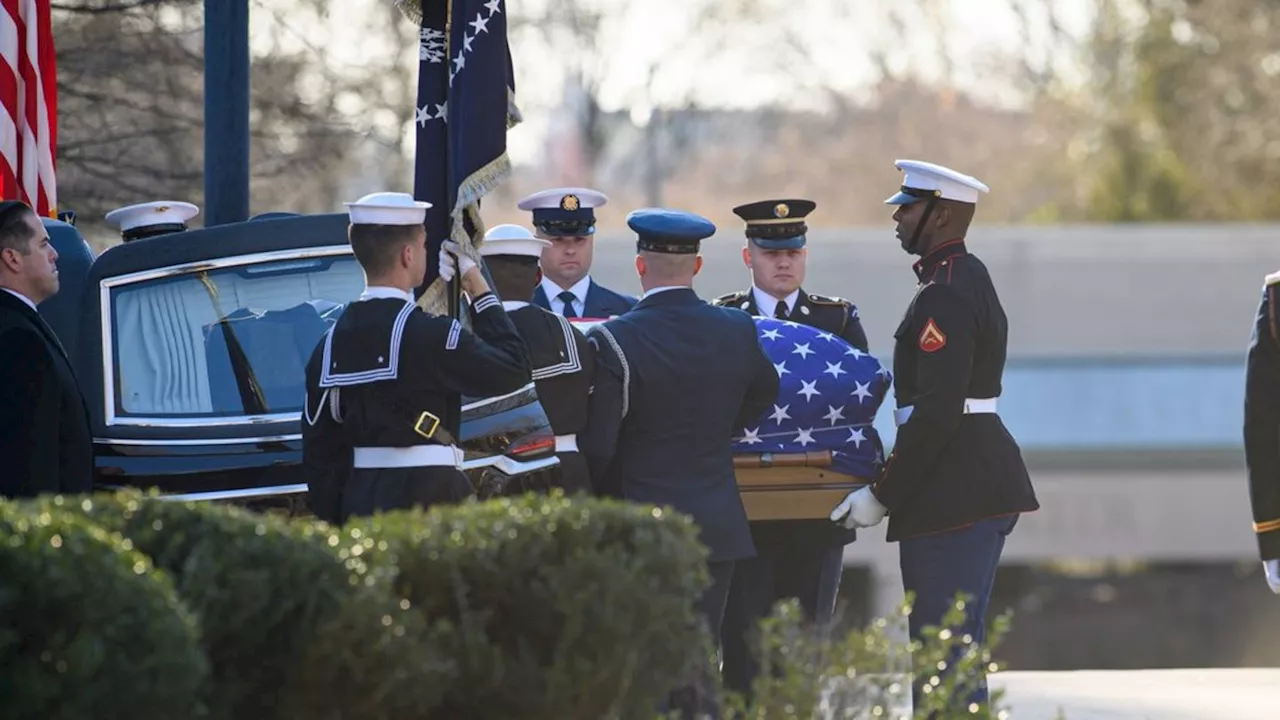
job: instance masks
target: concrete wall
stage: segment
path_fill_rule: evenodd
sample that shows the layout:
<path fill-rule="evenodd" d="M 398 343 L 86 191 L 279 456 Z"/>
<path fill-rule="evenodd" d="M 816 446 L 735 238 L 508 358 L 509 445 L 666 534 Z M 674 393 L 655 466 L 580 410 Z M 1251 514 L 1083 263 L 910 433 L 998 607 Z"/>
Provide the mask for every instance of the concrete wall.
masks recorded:
<path fill-rule="evenodd" d="M 1244 352 L 1264 275 L 1280 269 L 1280 225 L 1115 225 L 978 227 L 970 234 L 969 247 L 989 266 L 1010 320 L 1010 355 L 1018 357 L 1225 353 Z M 900 250 L 887 220 L 882 228 L 812 229 L 807 290 L 849 298 L 859 306 L 874 353 L 886 361 L 891 354 L 892 334 L 916 285 L 909 257 Z M 739 227 L 726 227 L 704 244 L 705 267 L 696 287 L 706 297 L 744 288 L 751 282 L 740 258 L 742 235 Z M 593 275 L 598 281 L 622 291 L 640 293 L 633 269 L 634 240 L 624 229 L 599 231 Z"/>

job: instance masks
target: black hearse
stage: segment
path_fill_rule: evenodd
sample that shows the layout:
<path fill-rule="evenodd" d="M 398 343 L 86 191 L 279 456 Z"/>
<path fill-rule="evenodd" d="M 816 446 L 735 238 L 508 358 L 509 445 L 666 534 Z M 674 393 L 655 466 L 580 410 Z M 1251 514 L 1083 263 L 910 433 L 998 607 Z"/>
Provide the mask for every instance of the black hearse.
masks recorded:
<path fill-rule="evenodd" d="M 274 213 L 242 222 L 148 237 L 113 246 L 96 257 L 72 223 L 44 220 L 59 259 L 61 290 L 38 308 L 67 347 L 88 405 L 95 446 L 96 484 L 104 488 L 126 486 L 153 488 L 176 498 L 230 502 L 298 511 L 304 509 L 306 485 L 300 474 L 300 429 L 306 360 L 325 331 L 363 290 L 363 276 L 346 239 L 346 214 L 300 215 Z M 465 451 L 465 468 L 482 496 L 545 486 L 559 472 L 550 425 L 531 385 L 505 397 L 465 398 L 460 441 Z"/>

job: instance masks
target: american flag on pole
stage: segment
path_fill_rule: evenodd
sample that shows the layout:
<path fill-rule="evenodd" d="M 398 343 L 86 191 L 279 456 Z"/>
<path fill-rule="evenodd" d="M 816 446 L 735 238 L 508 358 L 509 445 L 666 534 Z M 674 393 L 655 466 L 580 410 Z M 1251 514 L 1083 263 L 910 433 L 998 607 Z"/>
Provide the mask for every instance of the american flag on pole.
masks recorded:
<path fill-rule="evenodd" d="M 865 478 L 875 478 L 884 459 L 882 442 L 872 423 L 892 383 L 892 373 L 876 358 L 855 348 L 839 336 L 806 325 L 770 318 L 756 317 L 757 333 L 764 349 L 781 377 L 776 403 L 754 422 L 747 424 L 743 436 L 733 439 L 734 453 L 764 453 L 785 454 L 831 450 L 833 471 Z"/>
<path fill-rule="evenodd" d="M 56 69 L 51 20 L 51 3 L 47 0 L 0 0 L 0 103 L 3 107 L 0 117 L 0 197 L 25 201 L 41 216 L 56 217 L 57 207 L 55 168 L 57 121 Z"/>

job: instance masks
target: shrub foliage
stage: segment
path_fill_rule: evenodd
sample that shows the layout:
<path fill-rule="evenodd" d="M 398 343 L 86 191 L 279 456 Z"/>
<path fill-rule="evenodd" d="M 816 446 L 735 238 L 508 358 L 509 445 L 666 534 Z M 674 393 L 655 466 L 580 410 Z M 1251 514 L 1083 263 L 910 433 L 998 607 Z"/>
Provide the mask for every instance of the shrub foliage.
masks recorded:
<path fill-rule="evenodd" d="M 110 720 L 129 718 L 203 718 L 201 691 L 208 676 L 208 665 L 199 647 L 196 621 L 179 599 L 170 580 L 127 540 L 73 514 L 54 511 L 30 511 L 15 503 L 0 501 L 0 658 L 0 714 L 11 720 Z"/>

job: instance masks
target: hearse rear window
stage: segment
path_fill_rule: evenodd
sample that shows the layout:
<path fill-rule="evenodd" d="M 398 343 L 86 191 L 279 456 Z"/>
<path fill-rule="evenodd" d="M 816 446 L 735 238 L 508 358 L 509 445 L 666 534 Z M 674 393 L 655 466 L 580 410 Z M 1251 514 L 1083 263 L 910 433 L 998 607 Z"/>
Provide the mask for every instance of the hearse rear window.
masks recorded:
<path fill-rule="evenodd" d="M 183 418 L 251 416 L 301 412 L 303 402 L 305 366 L 314 348 L 348 302 L 357 299 L 363 288 L 363 273 L 351 255 L 257 262 L 135 282 L 112 288 L 110 297 L 115 414 L 122 417 L 133 416 Z"/>

